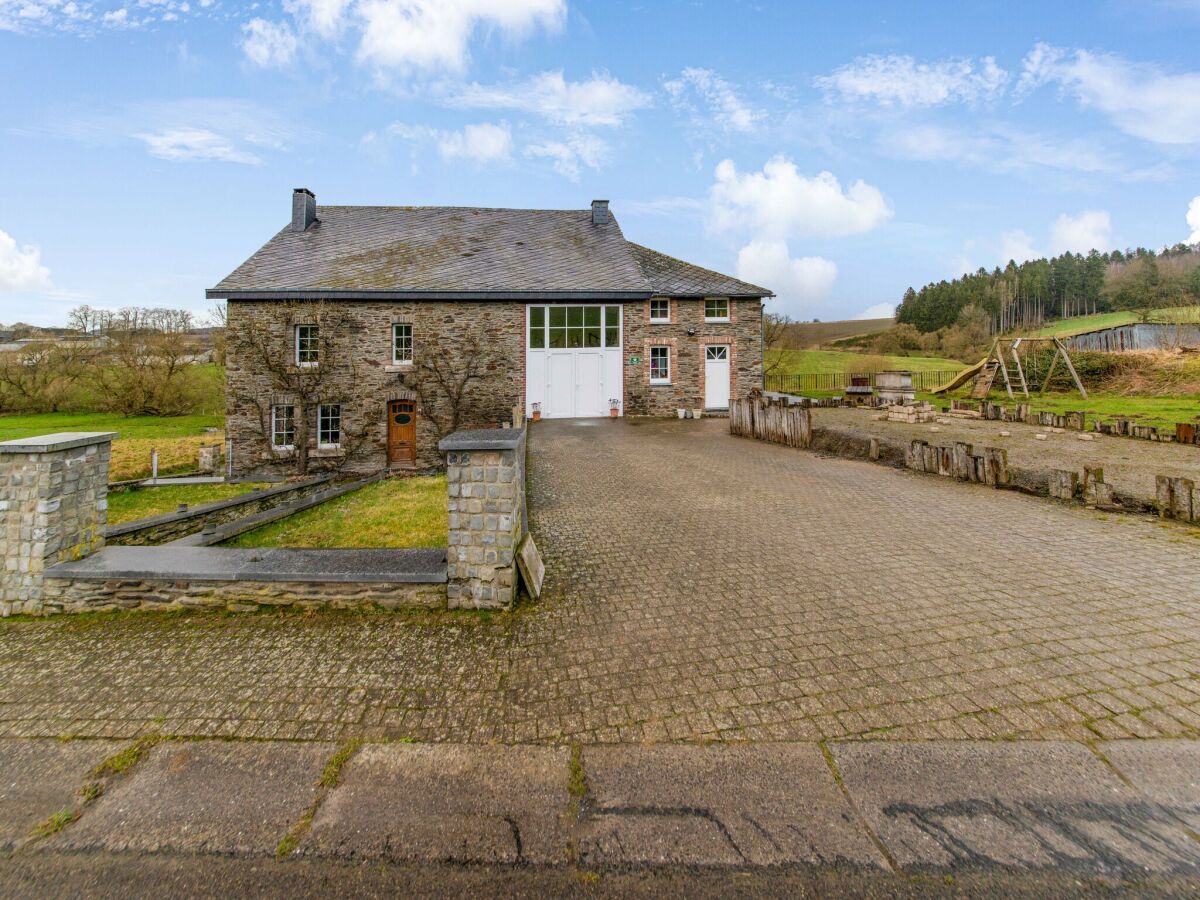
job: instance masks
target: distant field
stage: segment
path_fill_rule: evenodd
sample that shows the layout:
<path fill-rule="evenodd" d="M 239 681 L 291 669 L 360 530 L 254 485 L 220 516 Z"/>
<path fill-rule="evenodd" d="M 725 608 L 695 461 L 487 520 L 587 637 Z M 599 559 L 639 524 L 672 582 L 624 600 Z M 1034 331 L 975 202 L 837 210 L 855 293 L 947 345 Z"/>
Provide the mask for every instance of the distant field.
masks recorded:
<path fill-rule="evenodd" d="M 799 323 L 789 326 L 784 345 L 802 348 L 816 348 L 835 341 L 878 333 L 892 327 L 894 321 L 891 317 L 881 319 L 855 320 L 809 323 Z"/>
<path fill-rule="evenodd" d="M 936 357 L 921 357 L 883 356 L 845 351 L 809 350 L 786 350 L 782 351 L 769 351 L 769 357 L 777 353 L 781 360 L 781 365 L 778 371 L 783 374 L 867 373 L 895 369 L 915 371 L 955 371 L 965 367 L 963 363 L 955 360 Z"/>

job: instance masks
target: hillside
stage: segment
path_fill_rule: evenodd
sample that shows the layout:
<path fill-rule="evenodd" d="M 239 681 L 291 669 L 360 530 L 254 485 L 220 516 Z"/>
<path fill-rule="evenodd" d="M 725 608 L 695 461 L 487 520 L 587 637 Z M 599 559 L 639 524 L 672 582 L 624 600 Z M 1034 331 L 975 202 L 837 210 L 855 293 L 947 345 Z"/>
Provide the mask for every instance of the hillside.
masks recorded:
<path fill-rule="evenodd" d="M 787 325 L 777 345 L 796 350 L 816 349 L 834 342 L 873 335 L 886 330 L 894 324 L 893 318 L 846 320 L 824 322 L 810 322 L 794 323 Z"/>

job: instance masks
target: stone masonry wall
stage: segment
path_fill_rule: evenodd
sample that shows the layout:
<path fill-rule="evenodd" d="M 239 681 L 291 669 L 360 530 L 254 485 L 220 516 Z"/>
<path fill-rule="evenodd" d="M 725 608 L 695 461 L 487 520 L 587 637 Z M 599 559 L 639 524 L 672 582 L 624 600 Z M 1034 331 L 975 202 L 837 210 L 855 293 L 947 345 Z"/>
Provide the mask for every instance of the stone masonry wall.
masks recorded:
<path fill-rule="evenodd" d="M 110 545 L 149 545 L 162 544 L 200 531 L 208 521 L 220 526 L 306 497 L 330 488 L 330 477 L 326 476 L 296 484 L 248 492 L 243 495 L 194 507 L 183 513 L 169 513 L 144 519 L 121 523 L 108 529 L 107 540 Z M 154 487 L 143 487 L 136 490 L 153 491 Z"/>
<path fill-rule="evenodd" d="M 260 607 L 351 608 L 378 608 L 390 610 L 409 608 L 439 609 L 445 605 L 446 585 L 422 583 L 263 582 L 245 581 L 108 581 L 68 578 L 46 578 L 43 597 L 44 613 L 73 613 L 119 609 L 162 610 L 185 608 L 225 608 L 237 611 L 249 611 Z"/>
<path fill-rule="evenodd" d="M 111 435 L 103 435 L 82 446 L 39 452 L 0 452 L 0 513 L 4 518 L 0 549 L 4 564 L 0 594 L 0 615 L 40 612 L 43 602 L 43 570 L 57 563 L 82 558 L 104 546 Z"/>
<path fill-rule="evenodd" d="M 624 304 L 625 413 L 633 415 L 673 416 L 677 408 L 704 407 L 704 353 L 707 344 L 728 343 L 731 348 L 731 399 L 745 397 L 751 389 L 762 387 L 762 303 L 756 299 L 731 299 L 729 323 L 705 323 L 703 299 L 677 299 L 671 301 L 671 322 L 652 325 L 649 320 L 649 301 Z M 649 383 L 649 346 L 663 343 L 671 347 L 671 385 L 653 385 Z M 630 362 L 634 356 L 641 358 L 636 366 Z M 696 330 L 694 335 L 687 335 L 688 328 Z"/>
<path fill-rule="evenodd" d="M 368 474 L 386 466 L 387 404 L 392 399 L 411 399 L 417 402 L 417 468 L 435 468 L 443 463 L 436 444 L 448 425 L 449 407 L 419 370 L 419 361 L 432 355 L 452 360 L 477 341 L 491 363 L 483 378 L 470 382 L 458 428 L 489 426 L 511 419 L 512 406 L 524 403 L 525 305 L 517 302 L 432 301 L 414 302 L 364 302 L 336 301 L 338 310 L 348 312 L 354 330 L 354 359 L 321 361 L 333 370 L 321 387 L 329 394 L 322 400 L 342 404 L 343 430 L 365 429 L 366 438 L 352 459 L 346 460 L 342 452 L 316 449 L 316 409 L 309 424 L 310 472 L 340 467 L 347 472 Z M 283 475 L 295 473 L 294 461 L 271 456 L 254 399 L 268 406 L 277 391 L 269 376 L 238 352 L 236 333 L 250 329 L 273 329 L 286 353 L 293 339 L 291 327 L 280 323 L 279 301 L 230 301 L 228 305 L 229 351 L 227 359 L 226 435 L 232 441 L 233 476 L 243 477 L 257 473 Z M 412 324 L 414 365 L 392 365 L 392 323 Z"/>
<path fill-rule="evenodd" d="M 526 430 L 522 429 L 514 449 L 468 449 L 447 451 L 449 534 L 447 561 L 447 604 L 449 608 L 508 608 L 515 601 L 517 580 L 515 557 L 517 547 L 527 528 L 525 489 Z"/>

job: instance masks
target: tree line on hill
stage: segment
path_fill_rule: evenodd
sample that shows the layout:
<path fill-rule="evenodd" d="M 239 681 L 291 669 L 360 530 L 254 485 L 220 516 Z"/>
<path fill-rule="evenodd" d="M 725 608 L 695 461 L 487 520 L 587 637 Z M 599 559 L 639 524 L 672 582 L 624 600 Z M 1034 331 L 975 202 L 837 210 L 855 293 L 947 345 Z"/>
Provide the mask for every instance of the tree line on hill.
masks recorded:
<path fill-rule="evenodd" d="M 1136 312 L 1145 320 L 1155 308 L 1200 304 L 1200 245 L 1180 244 L 1157 252 L 1145 248 L 1105 253 L 1095 250 L 1085 255 L 1069 252 L 1049 259 L 1041 258 L 1021 263 L 1010 262 L 1003 268 L 981 269 L 956 279 L 927 284 L 919 290 L 907 289 L 897 310 L 897 323 L 913 326 L 920 333 L 931 333 L 969 322 L 986 322 L 989 335 L 1038 326 L 1049 320 L 1103 312 L 1127 310 Z"/>
<path fill-rule="evenodd" d="M 179 309 L 128 307 L 116 311 L 96 309 L 85 305 L 70 311 L 66 329 L 24 329 L 25 340 L 0 353 L 0 413 L 43 413 L 70 410 L 104 410 L 129 415 L 179 415 L 210 410 L 214 405 L 214 378 L 202 369 L 201 364 L 219 359 L 223 346 L 222 321 L 213 328 L 198 328 L 191 312 Z"/>

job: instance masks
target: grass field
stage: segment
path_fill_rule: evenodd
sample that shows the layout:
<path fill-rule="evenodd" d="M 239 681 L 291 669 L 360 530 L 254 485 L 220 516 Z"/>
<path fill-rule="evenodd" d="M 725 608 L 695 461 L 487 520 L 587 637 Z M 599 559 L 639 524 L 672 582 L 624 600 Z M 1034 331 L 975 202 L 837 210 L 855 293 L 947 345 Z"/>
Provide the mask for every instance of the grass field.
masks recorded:
<path fill-rule="evenodd" d="M 448 539 L 448 520 L 445 476 L 425 476 L 410 478 L 395 478 L 373 483 L 353 492 L 241 535 L 222 545 L 233 547 L 299 547 L 322 548 L 370 547 L 389 548 L 446 546 Z"/>
<path fill-rule="evenodd" d="M 964 364 L 955 360 L 936 357 L 906 356 L 882 356 L 846 351 L 808 350 L 782 350 L 768 352 L 768 356 L 779 355 L 782 365 L 775 371 L 785 374 L 865 373 L 896 369 L 915 371 L 955 371 L 964 368 Z"/>
<path fill-rule="evenodd" d="M 1111 422 L 1122 417 L 1134 420 L 1139 424 L 1151 426 L 1173 433 L 1177 422 L 1195 422 L 1200 415 L 1200 397 L 1184 396 L 1144 397 L 1090 392 L 1086 401 L 1078 393 L 1048 393 L 1040 397 L 1034 391 L 1028 401 L 1034 410 L 1052 411 L 1060 414 L 1069 411 L 1084 411 L 1087 415 L 1088 429 L 1093 421 Z M 937 406 L 948 405 L 949 396 L 919 393 L 917 400 L 925 400 Z M 1018 401 L 1009 401 L 1006 393 L 993 391 L 989 399 L 1009 405 Z M 967 397 L 969 391 L 963 390 L 953 395 L 961 399 Z"/>
<path fill-rule="evenodd" d="M 163 475 L 194 470 L 197 465 L 199 446 L 223 442 L 223 433 L 204 432 L 206 427 L 223 428 L 223 415 L 196 415 L 173 417 L 125 417 L 118 414 L 71 412 L 0 416 L 0 440 L 9 440 L 59 432 L 80 431 L 109 431 L 119 433 L 113 445 L 109 478 L 113 482 L 149 476 L 151 451 L 156 448 L 159 453 L 159 473 Z"/>
<path fill-rule="evenodd" d="M 115 492 L 108 495 L 108 524 L 117 524 L 175 511 L 180 503 L 186 503 L 192 507 L 240 495 L 259 487 L 266 488 L 267 484 L 240 483 L 228 484 L 175 485 Z"/>
<path fill-rule="evenodd" d="M 833 342 L 876 334 L 886 330 L 895 324 L 891 318 L 864 320 L 847 320 L 824 322 L 812 322 L 794 323 L 787 327 L 784 345 L 803 348 L 816 348 Z"/>

